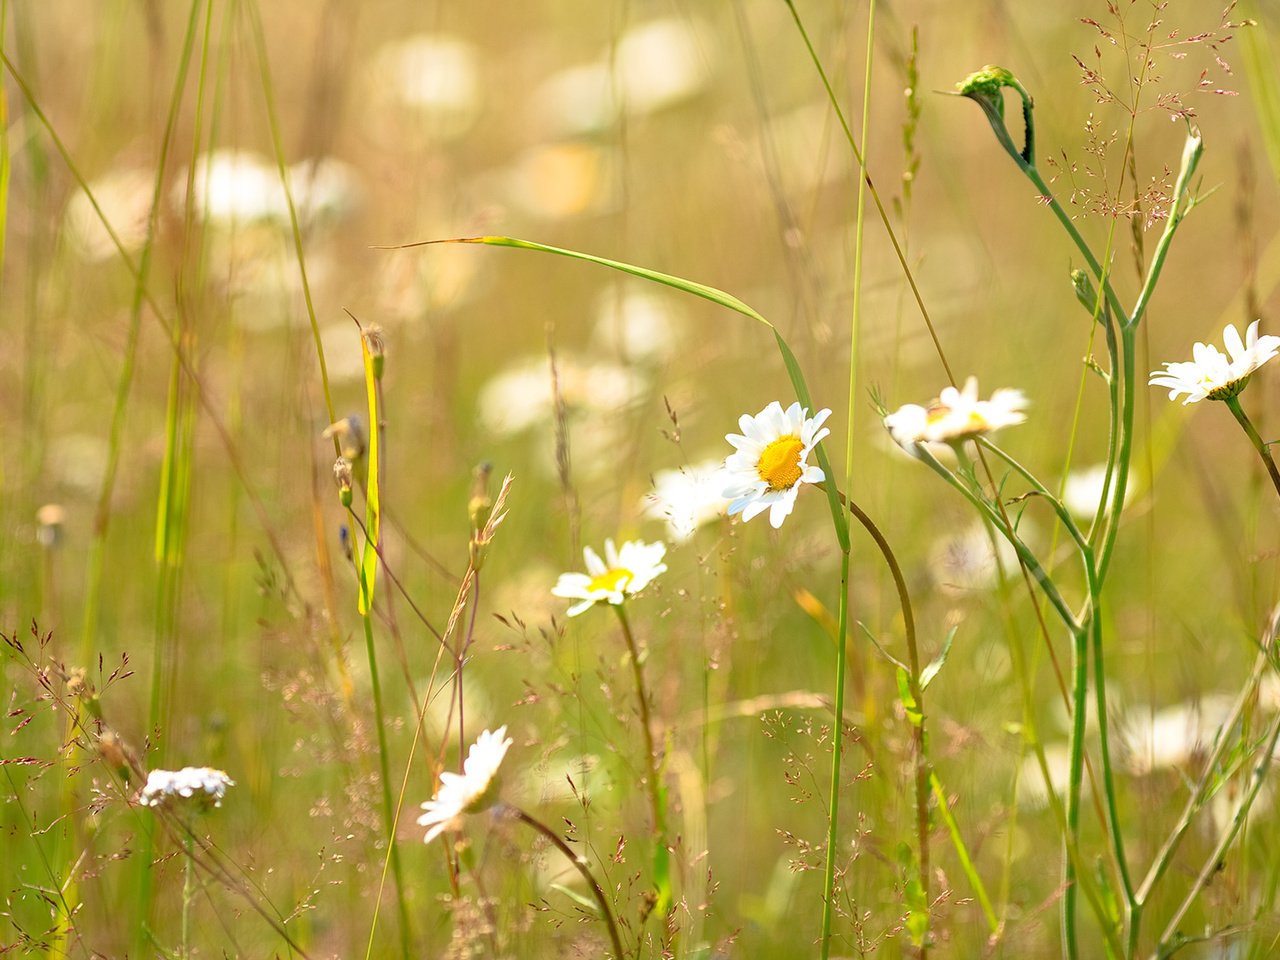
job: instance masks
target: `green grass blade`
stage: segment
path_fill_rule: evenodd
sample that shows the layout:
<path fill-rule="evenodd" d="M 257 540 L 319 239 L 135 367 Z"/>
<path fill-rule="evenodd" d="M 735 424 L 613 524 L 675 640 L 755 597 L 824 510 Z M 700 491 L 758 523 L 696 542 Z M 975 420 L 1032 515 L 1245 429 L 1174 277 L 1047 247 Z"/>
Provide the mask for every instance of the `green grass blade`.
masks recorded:
<path fill-rule="evenodd" d="M 712 286 L 621 261 L 573 250 L 505 236 L 487 236 L 407 243 L 390 247 L 397 250 L 441 243 L 469 243 L 537 251 L 586 261 L 679 290 L 718 304 L 765 325 L 773 334 L 798 400 L 812 413 L 815 408 L 797 358 L 776 327 L 760 313 L 735 296 Z M 847 520 L 839 503 L 835 483 L 826 483 L 825 487 L 841 550 L 849 550 L 849 536 Z M 823 445 L 819 444 L 815 450 L 819 465 L 828 479 L 836 477 Z"/>
<path fill-rule="evenodd" d="M 368 615 L 372 608 L 376 574 L 379 560 L 377 547 L 380 536 L 380 505 L 379 410 L 373 360 L 366 340 L 362 336 L 361 343 L 368 402 L 369 432 L 367 459 L 366 536 L 361 556 L 360 585 L 358 607 L 361 616 Z"/>

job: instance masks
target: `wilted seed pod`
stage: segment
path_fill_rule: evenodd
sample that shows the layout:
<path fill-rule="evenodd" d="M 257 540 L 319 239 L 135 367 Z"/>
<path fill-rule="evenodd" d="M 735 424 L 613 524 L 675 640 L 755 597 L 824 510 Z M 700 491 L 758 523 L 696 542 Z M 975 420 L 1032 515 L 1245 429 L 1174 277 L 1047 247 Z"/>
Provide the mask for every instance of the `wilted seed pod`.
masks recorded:
<path fill-rule="evenodd" d="M 373 373 L 376 380 L 382 380 L 385 361 L 385 342 L 382 329 L 379 325 L 370 325 L 362 330 L 361 334 L 372 361 Z"/>
<path fill-rule="evenodd" d="M 338 457 L 333 466 L 333 472 L 339 491 L 341 504 L 345 508 L 350 508 L 352 500 L 353 473 L 351 463 L 343 457 Z"/>
<path fill-rule="evenodd" d="M 65 510 L 59 504 L 47 504 L 38 509 L 36 514 L 37 528 L 36 537 L 41 546 L 47 549 L 51 549 L 57 546 L 61 539 L 63 527 L 65 520 Z"/>
<path fill-rule="evenodd" d="M 352 463 L 356 462 L 364 455 L 367 444 L 362 421 L 357 415 L 350 415 L 332 424 L 324 430 L 322 435 L 327 439 L 332 438 L 337 439 L 341 456 Z"/>

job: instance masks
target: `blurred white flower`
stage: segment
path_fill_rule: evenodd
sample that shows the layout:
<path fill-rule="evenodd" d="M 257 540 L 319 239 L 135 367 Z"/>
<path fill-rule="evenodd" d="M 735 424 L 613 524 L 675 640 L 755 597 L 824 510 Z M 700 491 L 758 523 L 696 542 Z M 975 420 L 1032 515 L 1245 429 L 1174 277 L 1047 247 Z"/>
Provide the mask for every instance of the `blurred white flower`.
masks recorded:
<path fill-rule="evenodd" d="M 978 399 L 977 378 L 969 377 L 961 391 L 948 385 L 928 407 L 909 404 L 886 416 L 884 422 L 894 440 L 905 448 L 924 442 L 955 442 L 991 433 L 1004 427 L 1024 422 L 1026 418 L 1021 411 L 1028 403 L 1021 390 L 998 389 L 988 401 Z"/>
<path fill-rule="evenodd" d="M 628 111 L 646 114 L 686 101 L 704 88 L 709 78 L 709 67 L 705 46 L 700 45 L 700 33 L 685 19 L 668 18 L 654 20 L 635 26 L 622 35 L 617 45 L 615 61 L 615 77 Z"/>
<path fill-rule="evenodd" d="M 730 479 L 722 462 L 710 460 L 672 470 L 659 471 L 653 476 L 654 488 L 644 499 L 645 516 L 666 521 L 668 531 L 674 540 L 682 542 L 691 538 L 698 527 L 725 515 L 730 502 L 723 492 Z"/>
<path fill-rule="evenodd" d="M 277 223 L 288 223 L 288 206 L 277 168 L 263 157 L 251 151 L 231 149 L 222 149 L 205 154 L 195 162 L 192 187 L 196 215 L 215 225 L 230 226 L 264 221 Z M 181 208 L 185 205 L 187 183 L 183 180 L 174 185 L 172 194 L 175 205 Z"/>
<path fill-rule="evenodd" d="M 196 215 L 213 225 L 228 228 L 263 223 L 284 230 L 291 229 L 289 201 L 276 164 L 263 156 L 248 150 L 224 149 L 205 154 L 194 163 L 192 192 Z M 347 217 L 359 202 L 361 192 L 358 177 L 352 167 L 331 156 L 298 162 L 286 170 L 297 216 L 303 228 L 321 222 L 333 222 Z M 188 185 L 183 179 L 172 188 L 171 197 L 176 208 L 184 209 Z"/>
<path fill-rule="evenodd" d="M 821 427 L 832 411 L 824 408 L 811 418 L 806 417 L 807 411 L 796 401 L 785 412 L 778 401 L 773 401 L 756 416 L 743 415 L 738 422 L 743 434 L 730 434 L 725 437 L 737 451 L 726 459 L 725 469 L 728 479 L 722 495 L 733 500 L 729 507 L 729 515 L 741 513 L 746 522 L 768 509 L 772 527 L 778 528 L 792 511 L 801 485 L 823 482 L 823 469 L 806 463 L 808 456 L 830 430 Z"/>
<path fill-rule="evenodd" d="M 616 123 L 624 108 L 632 116 L 648 115 L 684 102 L 700 93 L 710 80 L 713 52 L 708 43 L 712 33 L 685 19 L 669 18 L 640 23 L 623 34 L 614 49 L 602 51 L 598 59 L 561 70 L 547 79 L 536 91 L 533 98 L 535 113 L 552 135 L 570 137 L 599 132 Z"/>
<path fill-rule="evenodd" d="M 448 35 L 417 34 L 384 46 L 374 57 L 373 80 L 378 93 L 388 94 L 419 113 L 430 125 L 434 134 L 445 140 L 455 139 L 467 131 L 479 117 L 481 102 L 480 74 L 476 49 L 464 41 Z"/>
<path fill-rule="evenodd" d="M 1012 545 L 1002 537 L 994 534 L 979 521 L 966 529 L 947 534 L 936 540 L 928 555 L 928 568 L 934 582 L 943 592 L 957 594 L 990 589 L 997 585 L 999 570 L 1010 571 L 1017 569 L 1017 555 Z M 997 543 L 991 542 L 994 535 Z"/>
<path fill-rule="evenodd" d="M 1048 806 L 1049 792 L 1044 779 L 1044 773 L 1035 754 L 1029 750 L 1021 763 L 1019 779 L 1019 805 L 1029 809 L 1042 809 Z M 1060 799 L 1065 797 L 1070 777 L 1070 749 L 1066 743 L 1053 743 L 1042 746 L 1053 791 Z M 1082 780 L 1082 796 L 1088 796 L 1091 783 L 1087 777 Z"/>
<path fill-rule="evenodd" d="M 482 424 L 497 434 L 512 434 L 550 420 L 554 413 L 554 396 L 551 366 L 546 356 L 518 361 L 493 378 L 482 388 L 479 398 L 479 414 Z M 568 356 L 556 355 L 556 377 L 560 394 L 567 410 L 609 414 L 624 410 L 641 397 L 647 387 L 646 379 L 630 367 L 604 362 L 583 362 Z"/>
<path fill-rule="evenodd" d="M 299 221 L 304 228 L 321 223 L 334 223 L 345 219 L 351 215 L 361 200 L 362 190 L 357 173 L 351 166 L 333 157 L 322 157 L 293 164 L 289 169 L 290 184 Z"/>
<path fill-rule="evenodd" d="M 1067 476 L 1063 485 L 1062 501 L 1067 510 L 1078 519 L 1091 520 L 1097 513 L 1100 503 L 1106 476 L 1106 464 L 1098 464 L 1071 471 Z M 1131 501 L 1134 488 L 1130 485 L 1126 488 L 1125 501 L 1126 505 Z M 1112 487 L 1114 491 L 1114 476 Z"/>
<path fill-rule="evenodd" d="M 669 300 L 656 293 L 628 286 L 612 286 L 603 290 L 596 300 L 595 323 L 592 340 L 603 352 L 614 353 L 628 360 L 659 361 L 669 356 L 675 348 L 677 331 Z"/>
<path fill-rule="evenodd" d="M 1232 699 L 1227 695 L 1215 694 L 1150 713 L 1137 706 L 1125 714 L 1121 728 L 1121 737 L 1126 750 L 1128 766 L 1132 773 L 1142 775 L 1161 769 L 1184 767 L 1198 755 L 1211 748 L 1232 708 Z"/>
<path fill-rule="evenodd" d="M 155 184 L 155 171 L 141 168 L 124 168 L 106 174 L 89 184 L 89 190 L 126 253 L 136 252 L 144 244 Z M 79 254 L 87 260 L 98 261 L 117 256 L 117 248 L 85 191 L 77 191 L 68 202 L 66 213 L 66 227 Z"/>
<path fill-rule="evenodd" d="M 614 208 L 616 199 L 614 168 L 617 151 L 582 142 L 556 142 L 536 145 L 524 151 L 503 176 L 502 186 L 510 200 L 528 215 L 548 220 L 562 220 L 586 214 L 601 214 Z"/>
<path fill-rule="evenodd" d="M 585 574 L 574 572 L 561 574 L 558 581 L 551 591 L 554 596 L 581 601 L 567 610 L 567 616 L 575 616 L 584 612 L 599 601 L 615 605 L 623 604 L 627 596 L 636 594 L 667 569 L 664 560 L 666 546 L 661 542 L 649 544 L 639 541 L 627 541 L 619 550 L 609 538 L 605 543 L 605 556 L 603 560 L 590 546 L 584 549 Z"/>
<path fill-rule="evenodd" d="M 1243 342 L 1234 325 L 1228 325 L 1224 330 L 1224 343 L 1230 356 L 1225 355 L 1214 346 L 1198 342 L 1193 345 L 1193 361 L 1164 363 L 1165 370 L 1152 372 L 1148 384 L 1169 389 L 1169 399 L 1173 400 L 1185 393 L 1184 405 L 1204 399 L 1225 400 L 1237 396 L 1244 388 L 1253 372 L 1280 352 L 1280 337 L 1270 335 L 1259 337 L 1258 332 L 1260 321 L 1256 320 L 1249 325 Z"/>
<path fill-rule="evenodd" d="M 498 782 L 496 774 L 513 740 L 506 737 L 506 725 L 494 731 L 484 730 L 470 748 L 461 775 L 446 771 L 441 774 L 439 787 L 433 799 L 422 804 L 423 813 L 416 822 L 428 828 L 423 840 L 429 843 L 444 831 L 460 829 L 463 815 L 483 811 L 497 802 Z"/>
<path fill-rule="evenodd" d="M 206 767 L 186 767 L 178 771 L 153 770 L 149 772 L 147 780 L 139 795 L 139 802 L 146 807 L 157 807 L 170 802 L 192 800 L 199 806 L 209 806 L 220 807 L 227 788 L 235 784 L 224 771 Z"/>

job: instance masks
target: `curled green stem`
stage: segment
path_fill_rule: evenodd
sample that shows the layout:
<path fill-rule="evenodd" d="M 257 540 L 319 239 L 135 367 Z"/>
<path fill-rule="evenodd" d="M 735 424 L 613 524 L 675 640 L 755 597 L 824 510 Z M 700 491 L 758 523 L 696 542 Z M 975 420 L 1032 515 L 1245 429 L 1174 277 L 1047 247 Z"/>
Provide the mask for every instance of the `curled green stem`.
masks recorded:
<path fill-rule="evenodd" d="M 521 809 L 509 806 L 505 808 L 519 821 L 529 826 L 542 836 L 566 857 L 587 883 L 599 907 L 607 929 L 614 952 L 615 960 L 623 960 L 626 955 L 622 945 L 617 925 L 611 906 L 600 884 L 585 863 L 560 836 L 543 823 Z"/>

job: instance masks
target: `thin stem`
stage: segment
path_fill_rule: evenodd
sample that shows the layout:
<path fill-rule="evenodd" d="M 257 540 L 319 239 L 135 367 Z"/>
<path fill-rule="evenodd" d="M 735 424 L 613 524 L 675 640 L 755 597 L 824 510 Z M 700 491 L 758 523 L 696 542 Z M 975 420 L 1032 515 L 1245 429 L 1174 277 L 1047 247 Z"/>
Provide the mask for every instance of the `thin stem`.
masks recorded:
<path fill-rule="evenodd" d="M 388 747 L 384 720 L 385 716 L 373 635 L 371 614 L 367 612 L 361 617 L 365 637 L 379 751 L 379 765 L 384 821 L 389 852 L 389 860 L 396 886 L 400 926 L 400 938 L 402 954 L 406 959 L 411 955 L 408 911 L 404 895 L 405 890 L 395 832 L 395 825 L 397 821 L 397 808 L 392 799 L 390 781 Z M 371 956 L 380 905 L 380 896 L 375 902 L 366 956 Z"/>
<path fill-rule="evenodd" d="M 1270 769 L 1277 743 L 1280 739 L 1280 716 L 1273 723 L 1259 761 L 1255 765 L 1248 791 L 1241 800 L 1228 827 L 1201 869 L 1194 883 L 1163 932 L 1157 947 L 1156 957 L 1163 958 L 1170 955 L 1169 942 L 1178 936 L 1178 926 L 1197 899 L 1218 872 L 1226 855 L 1243 825 Z"/>
<path fill-rule="evenodd" d="M 1268 663 L 1268 654 L 1265 648 L 1258 653 L 1250 678 L 1241 691 L 1230 713 L 1220 728 L 1212 750 L 1205 761 L 1203 773 L 1188 798 L 1178 822 L 1165 840 L 1135 895 L 1136 905 L 1130 927 L 1129 956 L 1136 956 L 1143 907 L 1168 868 L 1182 840 L 1198 812 L 1209 789 L 1219 776 L 1218 765 L 1228 748 L 1229 741 L 1225 734 L 1239 723 L 1247 705 L 1254 696 Z"/>
<path fill-rule="evenodd" d="M 932 469 L 957 490 L 992 524 L 1015 550 L 1023 567 L 1039 586 L 1066 626 L 1074 633 L 1081 628 L 1075 615 L 1059 591 L 1052 577 L 1041 565 L 1033 553 L 1016 533 L 1002 511 L 997 511 L 984 497 L 980 496 L 963 483 L 953 472 L 943 465 L 922 445 L 916 444 L 909 452 Z"/>
<path fill-rule="evenodd" d="M 1243 410 L 1238 396 L 1226 398 L 1225 403 L 1246 434 L 1265 465 L 1276 491 L 1280 495 L 1280 472 L 1266 442 L 1261 437 Z"/>
<path fill-rule="evenodd" d="M 1073 677 L 1072 702 L 1074 706 L 1070 739 L 1070 763 L 1064 844 L 1079 847 L 1079 816 L 1083 767 L 1083 752 L 1086 714 L 1087 676 L 1087 624 L 1073 631 L 1073 652 L 1072 665 Z M 1074 860 L 1067 856 L 1064 862 L 1064 886 L 1062 904 L 1062 931 L 1067 960 L 1075 960 L 1079 955 L 1076 926 L 1077 880 L 1077 868 Z"/>
<path fill-rule="evenodd" d="M 915 758 L 915 792 L 917 841 L 919 848 L 918 879 L 927 916 L 929 904 L 929 874 L 930 864 L 928 800 L 930 789 L 930 777 L 924 727 L 923 689 L 920 683 L 921 670 L 913 608 L 905 578 L 889 543 L 872 519 L 856 502 L 837 490 L 836 495 L 842 504 L 864 528 L 879 549 L 894 582 L 903 618 L 909 670 L 908 675 L 909 691 L 916 704 L 918 718 L 913 724 L 913 750 Z M 842 556 L 842 599 L 847 593 L 849 553 Z M 844 631 L 841 629 L 838 650 L 839 666 L 843 667 L 845 655 Z M 843 681 L 837 687 L 837 718 L 842 717 Z M 927 957 L 927 927 L 920 945 L 920 957 Z M 846 617 L 843 627 L 847 630 L 847 610 L 841 605 Z M 836 740 L 840 739 L 842 730 L 838 730 Z M 829 836 L 829 844 L 834 843 L 833 837 Z M 835 822 L 834 811 L 830 822 Z"/>
<path fill-rule="evenodd" d="M 184 839 L 186 858 L 184 873 L 184 881 L 181 918 L 181 956 L 186 960 L 191 957 L 190 934 L 190 910 L 194 897 L 194 863 L 191 839 L 188 834 Z"/>
<path fill-rule="evenodd" d="M 1106 684 L 1102 637 L 1100 584 L 1091 583 L 1092 613 L 1090 624 L 1094 670 L 1095 713 L 1099 739 L 1103 789 L 1106 801 L 1107 821 L 1118 871 L 1125 897 L 1125 904 L 1130 926 L 1137 902 L 1127 860 L 1117 803 L 1110 748 L 1108 715 L 1106 699 Z M 1076 708 L 1084 710 L 1084 704 Z"/>
<path fill-rule="evenodd" d="M 567 858 L 588 884 L 604 918 L 613 948 L 615 960 L 623 960 L 626 954 L 622 946 L 618 929 L 611 906 L 601 886 L 585 863 L 560 836 L 543 823 L 521 809 L 508 806 L 506 808 L 515 818 L 529 826 L 546 839 Z"/>
<path fill-rule="evenodd" d="M 868 188 L 901 268 L 907 281 L 948 379 L 954 384 L 955 378 L 904 252 L 877 189 L 865 164 L 863 155 L 840 106 L 834 91 L 814 47 L 792 0 L 785 0 L 815 68 L 823 84 L 860 171 L 862 179 Z"/>
<path fill-rule="evenodd" d="M 838 607 L 836 681 L 831 775 L 828 812 L 828 829 L 825 855 L 820 960 L 828 960 L 835 910 L 835 881 L 838 833 L 838 821 L 843 751 L 843 727 L 845 688 L 844 679 L 847 667 L 848 595 L 850 563 L 850 550 L 846 542 L 841 551 L 841 577 Z"/>
<path fill-rule="evenodd" d="M 639 651 L 623 604 L 611 604 L 619 619 L 628 650 L 633 674 L 645 747 L 645 765 L 656 849 L 655 854 L 655 865 L 666 866 L 666 817 L 662 794 L 659 768 L 653 735 L 648 693 L 645 685 Z M 659 870 L 658 880 L 660 899 L 670 898 L 670 881 L 664 870 Z"/>

